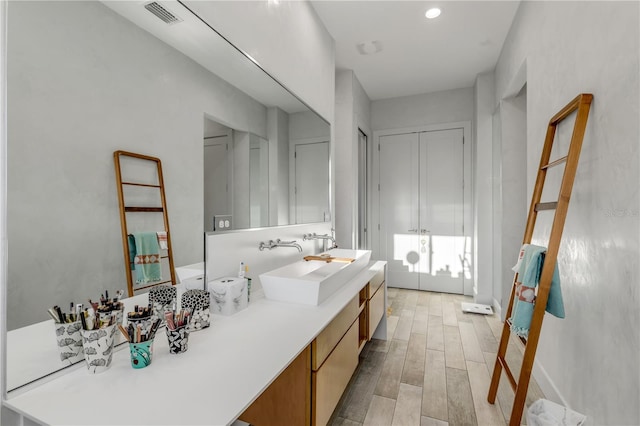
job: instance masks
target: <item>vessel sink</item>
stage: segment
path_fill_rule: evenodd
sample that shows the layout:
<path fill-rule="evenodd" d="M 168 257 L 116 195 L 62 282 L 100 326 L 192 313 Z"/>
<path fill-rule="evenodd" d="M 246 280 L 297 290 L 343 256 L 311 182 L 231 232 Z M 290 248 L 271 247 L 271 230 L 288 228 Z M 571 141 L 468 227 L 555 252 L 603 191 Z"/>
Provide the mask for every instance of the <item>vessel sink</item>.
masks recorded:
<path fill-rule="evenodd" d="M 320 255 L 334 258 L 349 259 L 354 259 L 354 262 L 315 260 L 301 260 L 259 275 L 266 299 L 312 305 L 319 305 L 343 285 L 366 267 L 370 261 L 371 251 L 365 250 L 333 249 Z"/>

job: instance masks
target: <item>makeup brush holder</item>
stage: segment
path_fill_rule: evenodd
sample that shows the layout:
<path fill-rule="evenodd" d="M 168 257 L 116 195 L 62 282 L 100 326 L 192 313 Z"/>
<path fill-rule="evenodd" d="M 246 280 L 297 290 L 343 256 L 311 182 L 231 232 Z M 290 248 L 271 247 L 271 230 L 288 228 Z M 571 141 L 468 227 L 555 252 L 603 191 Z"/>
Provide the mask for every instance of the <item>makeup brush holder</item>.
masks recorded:
<path fill-rule="evenodd" d="M 127 323 L 133 325 L 134 329 L 137 329 L 138 326 L 140 326 L 141 334 L 145 335 L 149 335 L 151 329 L 157 318 L 150 316 L 143 318 L 127 318 Z"/>
<path fill-rule="evenodd" d="M 190 309 L 192 313 L 188 326 L 190 332 L 201 330 L 210 326 L 210 320 L 211 316 L 210 311 L 210 295 L 208 291 L 197 289 L 191 289 L 182 294 L 181 301 L 181 307 L 184 309 Z"/>
<path fill-rule="evenodd" d="M 71 365 L 84 359 L 82 329 L 80 321 L 72 323 L 54 323 L 60 359 L 65 365 Z"/>
<path fill-rule="evenodd" d="M 165 325 L 165 312 L 174 310 L 177 300 L 177 291 L 174 286 L 164 285 L 160 285 L 150 289 L 149 294 L 149 302 L 152 304 L 153 314 L 156 320 L 158 318 L 162 320 L 161 325 Z"/>
<path fill-rule="evenodd" d="M 168 340 L 169 348 L 169 352 L 172 354 L 177 354 L 181 353 L 186 352 L 188 348 L 188 344 L 189 332 L 188 326 L 183 326 L 172 331 L 166 327 L 166 332 Z"/>
<path fill-rule="evenodd" d="M 103 372 L 110 368 L 112 362 L 114 339 L 117 326 L 116 324 L 103 328 L 91 330 L 82 330 L 84 354 L 86 365 L 89 373 L 96 374 Z"/>
<path fill-rule="evenodd" d="M 130 355 L 131 360 L 131 364 L 134 369 L 140 369 L 146 367 L 151 364 L 152 360 L 153 350 L 153 344 L 154 340 L 152 339 L 147 341 L 138 343 L 129 343 Z"/>

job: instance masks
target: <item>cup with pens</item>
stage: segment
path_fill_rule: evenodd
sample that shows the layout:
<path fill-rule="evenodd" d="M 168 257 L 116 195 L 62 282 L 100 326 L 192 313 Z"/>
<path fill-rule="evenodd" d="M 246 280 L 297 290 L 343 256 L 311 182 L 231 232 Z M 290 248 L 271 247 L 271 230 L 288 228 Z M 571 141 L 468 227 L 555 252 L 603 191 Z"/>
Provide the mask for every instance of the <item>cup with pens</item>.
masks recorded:
<path fill-rule="evenodd" d="M 85 360 L 88 372 L 96 374 L 103 372 L 110 368 L 113 355 L 113 347 L 117 324 L 117 312 L 113 311 L 108 314 L 101 314 L 93 309 L 93 307 L 85 311 L 81 312 L 80 317 L 82 328 L 83 343 Z"/>
<path fill-rule="evenodd" d="M 129 312 L 127 316 L 128 324 L 126 328 L 121 325 L 118 326 L 125 339 L 129 342 L 129 346 L 131 359 L 131 364 L 134 369 L 141 369 L 151 364 L 152 360 L 154 337 L 161 323 L 160 319 L 151 316 L 151 309 L 138 310 L 137 305 L 134 312 Z"/>
<path fill-rule="evenodd" d="M 100 313 L 101 316 L 110 315 L 114 313 L 116 317 L 116 324 L 121 325 L 123 321 L 124 308 L 124 304 L 120 300 L 124 293 L 122 290 L 118 290 L 114 298 L 110 300 L 108 291 L 101 295 L 99 304 L 91 301 L 89 298 L 89 302 L 95 311 Z"/>
<path fill-rule="evenodd" d="M 178 312 L 172 311 L 165 312 L 166 331 L 169 347 L 169 352 L 172 354 L 179 354 L 187 351 L 188 347 L 189 329 L 188 325 L 191 318 L 191 313 L 190 309 L 183 309 Z"/>
<path fill-rule="evenodd" d="M 158 285 L 158 286 L 151 288 L 148 293 L 149 301 L 153 309 L 153 315 L 161 319 L 163 324 L 165 320 L 165 313 L 174 310 L 177 303 L 177 290 L 174 286 L 166 285 Z"/>
<path fill-rule="evenodd" d="M 58 348 L 61 361 L 67 365 L 71 365 L 84 359 L 83 340 L 81 332 L 82 328 L 77 309 L 80 309 L 71 302 L 70 312 L 65 314 L 59 306 L 48 309 L 49 316 L 53 317 L 56 334 Z"/>
<path fill-rule="evenodd" d="M 185 309 L 189 309 L 191 313 L 191 317 L 188 326 L 190 332 L 198 331 L 210 326 L 210 320 L 211 316 L 210 311 L 210 293 L 207 291 L 199 289 L 191 289 L 183 293 L 181 299 L 181 307 Z"/>

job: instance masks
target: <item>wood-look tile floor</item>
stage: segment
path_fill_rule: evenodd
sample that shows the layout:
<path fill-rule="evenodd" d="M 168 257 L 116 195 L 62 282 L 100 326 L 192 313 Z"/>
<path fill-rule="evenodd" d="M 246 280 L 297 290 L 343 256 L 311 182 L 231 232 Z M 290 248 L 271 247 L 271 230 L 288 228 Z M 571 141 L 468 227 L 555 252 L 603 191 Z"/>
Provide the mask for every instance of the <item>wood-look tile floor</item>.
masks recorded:
<path fill-rule="evenodd" d="M 472 297 L 390 288 L 388 292 L 388 305 L 392 308 L 388 319 L 388 341 L 372 340 L 363 348 L 359 365 L 329 423 L 336 426 L 351 426 L 360 425 L 383 426 L 503 425 L 508 424 L 513 401 L 513 392 L 503 373 L 496 402 L 493 406 L 486 400 L 503 323 L 496 314 L 491 316 L 462 313 L 461 302 L 472 302 Z M 507 350 L 507 361 L 517 379 L 524 346 L 513 338 Z M 527 405 L 544 396 L 532 377 L 527 398 Z"/>

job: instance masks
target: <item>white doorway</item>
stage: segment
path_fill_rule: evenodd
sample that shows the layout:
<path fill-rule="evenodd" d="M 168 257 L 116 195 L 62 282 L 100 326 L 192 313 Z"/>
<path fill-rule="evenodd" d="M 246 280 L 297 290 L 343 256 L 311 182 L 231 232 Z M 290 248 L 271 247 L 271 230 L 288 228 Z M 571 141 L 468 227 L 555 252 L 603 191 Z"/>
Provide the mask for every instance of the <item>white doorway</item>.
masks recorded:
<path fill-rule="evenodd" d="M 374 166 L 378 185 L 377 198 L 374 208 L 378 220 L 377 241 L 373 246 L 375 257 L 388 262 L 388 285 L 393 287 L 462 294 L 471 294 L 472 254 L 470 211 L 470 149 L 465 144 L 465 132 L 469 126 L 450 125 L 404 131 L 400 130 L 377 133 L 378 148 Z"/>
<path fill-rule="evenodd" d="M 293 141 L 292 159 L 289 160 L 293 168 L 291 175 L 293 179 L 292 192 L 290 196 L 292 200 L 290 217 L 292 218 L 292 223 L 308 223 L 323 222 L 331 220 L 329 204 L 330 200 L 329 190 L 330 186 L 329 169 L 329 142 L 325 140 L 310 140 L 303 142 Z"/>

